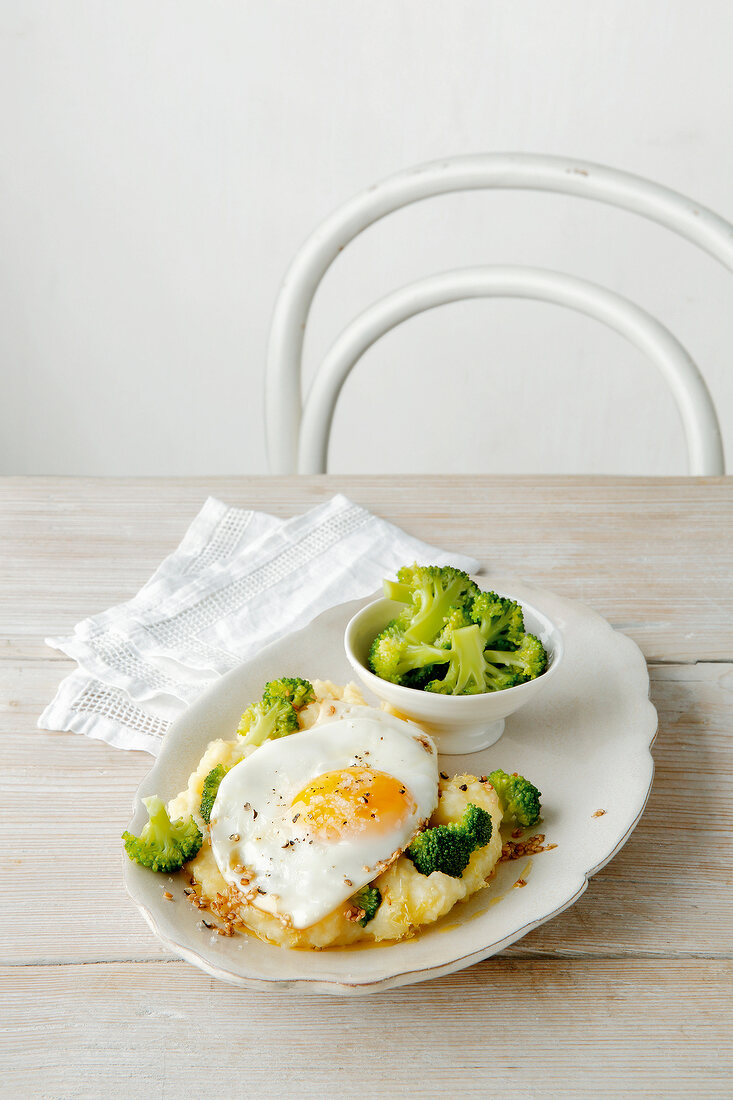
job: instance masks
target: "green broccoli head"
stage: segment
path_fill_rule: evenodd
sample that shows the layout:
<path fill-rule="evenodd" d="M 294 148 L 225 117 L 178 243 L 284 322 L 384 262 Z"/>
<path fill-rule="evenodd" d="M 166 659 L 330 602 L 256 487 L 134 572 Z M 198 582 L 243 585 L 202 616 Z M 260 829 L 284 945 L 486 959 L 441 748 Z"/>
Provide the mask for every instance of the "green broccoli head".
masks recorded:
<path fill-rule="evenodd" d="M 426 690 L 437 693 L 458 695 L 487 693 L 515 686 L 539 675 L 546 668 L 547 657 L 541 642 L 531 634 L 524 635 L 518 650 L 485 650 L 481 627 L 474 623 L 467 626 L 453 626 L 462 620 L 457 614 L 445 626 L 441 637 L 450 645 L 443 653 L 448 662 L 445 674 L 426 683 Z"/>
<path fill-rule="evenodd" d="M 386 626 L 372 641 L 367 658 L 367 664 L 372 672 L 384 679 L 392 679 L 396 674 L 395 670 L 399 659 L 401 645 L 404 638 L 403 630 L 397 620 L 392 620 Z"/>
<path fill-rule="evenodd" d="M 419 873 L 427 876 L 437 870 L 456 879 L 461 877 L 474 851 L 489 843 L 493 829 L 492 819 L 489 812 L 473 803 L 469 803 L 460 822 L 428 829 L 418 835 L 406 850 L 406 855 L 411 859 Z"/>
<path fill-rule="evenodd" d="M 158 796 L 142 799 L 149 816 L 139 838 L 126 830 L 122 835 L 126 852 L 131 859 L 143 866 L 159 872 L 172 872 L 178 870 L 198 853 L 202 843 L 202 835 L 192 817 L 171 822 L 164 803 Z"/>
<path fill-rule="evenodd" d="M 314 701 L 315 695 L 312 684 L 307 680 L 300 678 L 284 677 L 280 679 L 271 681 L 266 684 L 263 697 L 267 702 L 276 699 L 283 699 L 290 703 L 296 711 Z"/>
<path fill-rule="evenodd" d="M 355 893 L 350 900 L 352 905 L 363 911 L 363 915 L 357 922 L 364 928 L 374 917 L 381 904 L 382 898 L 381 892 L 377 887 L 370 885 L 366 885 Z"/>
<path fill-rule="evenodd" d="M 512 820 L 523 827 L 534 826 L 539 819 L 541 808 L 541 793 L 530 781 L 515 773 L 511 775 L 498 768 L 490 774 L 489 781 L 497 793 L 505 820 Z"/>
<path fill-rule="evenodd" d="M 204 781 L 200 806 L 200 813 L 205 823 L 210 823 L 211 812 L 216 798 L 221 781 L 228 770 L 221 764 L 219 764 L 208 773 Z"/>
<path fill-rule="evenodd" d="M 245 709 L 241 717 L 237 732 L 243 739 L 244 745 L 259 746 L 268 740 L 286 736 L 297 731 L 299 727 L 297 713 L 292 704 L 284 698 L 265 698 Z"/>
<path fill-rule="evenodd" d="M 283 677 L 269 682 L 265 685 L 262 699 L 248 707 L 241 716 L 238 731 L 245 745 L 259 746 L 267 740 L 289 735 L 299 730 L 298 711 L 316 698 L 311 682 L 301 678 Z"/>
<path fill-rule="evenodd" d="M 470 603 L 468 611 L 471 622 L 475 623 L 479 626 L 484 642 L 484 647 L 500 650 L 513 649 L 521 643 L 524 630 L 523 612 L 521 606 L 515 601 L 498 595 L 494 592 L 485 592 L 481 591 L 476 593 Z"/>
<path fill-rule="evenodd" d="M 397 574 L 398 584 L 387 582 L 386 593 L 405 602 L 409 594 L 409 603 L 405 613 L 399 619 L 409 640 L 415 643 L 425 642 L 432 643 L 440 632 L 452 607 L 458 605 L 479 590 L 465 572 L 449 566 L 423 566 L 415 564 L 400 569 Z"/>
<path fill-rule="evenodd" d="M 517 683 L 523 683 L 535 678 L 545 671 L 547 664 L 547 654 L 541 641 L 535 636 L 531 634 L 524 634 L 518 649 L 509 651 L 485 649 L 484 656 L 487 662 L 515 673 Z"/>
<path fill-rule="evenodd" d="M 447 623 L 443 634 L 451 647 L 443 652 L 448 664 L 444 675 L 428 682 L 426 690 L 436 693 L 459 695 L 480 694 L 513 686 L 519 681 L 515 669 L 497 668 L 487 661 L 481 631 L 476 623 L 454 629 Z"/>
<path fill-rule="evenodd" d="M 436 663 L 446 662 L 446 655 L 434 645 L 412 642 L 403 631 L 398 621 L 394 620 L 373 640 L 368 657 L 369 668 L 379 677 L 397 684 L 408 686 L 416 686 L 415 677 L 427 679 L 431 678 Z"/>

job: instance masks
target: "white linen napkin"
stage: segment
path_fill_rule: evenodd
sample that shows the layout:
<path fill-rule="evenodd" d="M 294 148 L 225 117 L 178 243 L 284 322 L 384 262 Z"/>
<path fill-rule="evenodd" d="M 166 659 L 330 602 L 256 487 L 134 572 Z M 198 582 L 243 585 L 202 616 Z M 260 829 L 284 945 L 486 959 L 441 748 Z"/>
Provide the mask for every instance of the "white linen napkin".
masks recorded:
<path fill-rule="evenodd" d="M 210 497 L 180 543 L 133 599 L 80 622 L 70 636 L 45 640 L 77 661 L 79 668 L 63 680 L 55 697 L 38 720 L 42 729 L 74 731 L 125 749 L 141 749 L 157 755 L 170 723 L 217 678 L 276 639 L 307 624 L 328 607 L 371 594 L 387 576 L 406 563 L 450 564 L 475 573 L 480 563 L 467 556 L 439 551 L 339 495 L 286 522 L 264 513 L 232 508 Z"/>

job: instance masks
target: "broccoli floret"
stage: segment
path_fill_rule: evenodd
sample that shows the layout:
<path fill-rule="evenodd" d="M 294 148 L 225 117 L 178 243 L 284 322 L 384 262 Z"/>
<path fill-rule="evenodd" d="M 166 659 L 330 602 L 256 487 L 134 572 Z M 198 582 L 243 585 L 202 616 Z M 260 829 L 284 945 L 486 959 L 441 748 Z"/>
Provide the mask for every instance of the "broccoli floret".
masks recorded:
<path fill-rule="evenodd" d="M 479 625 L 485 646 L 497 650 L 506 650 L 513 649 L 521 643 L 524 630 L 524 625 L 522 608 L 516 601 L 500 596 L 493 592 L 478 592 L 470 602 L 468 610 L 470 621 Z"/>
<path fill-rule="evenodd" d="M 452 877 L 459 878 L 467 866 L 473 852 L 489 843 L 493 829 L 491 813 L 473 803 L 469 803 L 460 822 L 436 827 L 420 833 L 406 850 L 406 854 L 413 862 L 419 873 L 426 875 L 439 871 Z"/>
<path fill-rule="evenodd" d="M 510 775 L 498 768 L 490 774 L 489 781 L 495 790 L 502 808 L 504 818 L 513 821 L 522 826 L 533 826 L 539 819 L 541 808 L 540 799 L 541 793 L 530 781 L 515 773 Z"/>
<path fill-rule="evenodd" d="M 441 631 L 436 638 L 435 643 L 439 648 L 450 649 L 453 632 L 458 629 L 473 625 L 468 613 L 467 605 L 459 605 L 450 609 L 444 625 Z"/>
<path fill-rule="evenodd" d="M 508 670 L 514 670 L 520 683 L 536 678 L 545 670 L 547 663 L 547 654 L 540 640 L 532 634 L 525 634 L 518 649 L 511 651 L 498 650 L 494 651 L 488 649 L 484 651 L 484 657 L 490 664 L 503 666 Z"/>
<path fill-rule="evenodd" d="M 398 570 L 398 581 L 384 581 L 385 594 L 405 604 L 404 608 L 373 641 L 368 658 L 369 669 L 382 678 L 400 685 L 442 694 L 464 695 L 487 693 L 512 687 L 538 677 L 547 667 L 547 655 L 539 639 L 525 632 L 521 605 L 515 600 L 479 590 L 465 573 L 451 567 L 421 566 L 417 564 Z"/>
<path fill-rule="evenodd" d="M 465 572 L 449 566 L 422 566 L 416 564 L 401 568 L 397 573 L 398 585 L 388 581 L 385 591 L 394 598 L 402 599 L 409 592 L 410 602 L 406 611 L 400 618 L 400 622 L 404 627 L 407 638 L 414 643 L 426 642 L 432 643 L 442 628 L 451 608 L 478 592 L 478 588 Z M 409 625 L 405 622 L 409 612 Z"/>
<path fill-rule="evenodd" d="M 261 701 L 253 704 L 245 710 L 241 717 L 237 732 L 243 739 L 245 745 L 260 746 L 267 740 L 286 736 L 297 731 L 299 727 L 297 713 L 291 703 L 285 699 L 276 697 L 272 698 L 263 697 Z"/>
<path fill-rule="evenodd" d="M 484 644 L 479 627 L 475 624 L 454 629 L 448 626 L 444 632 L 451 647 L 443 651 L 449 662 L 444 679 L 429 682 L 426 690 L 449 694 L 467 694 L 480 693 L 491 689 L 487 687 L 483 652 Z"/>
<path fill-rule="evenodd" d="M 363 911 L 363 915 L 357 922 L 364 928 L 374 917 L 381 904 L 382 898 L 380 890 L 376 887 L 370 885 L 366 885 L 355 893 L 350 900 L 352 905 Z"/>
<path fill-rule="evenodd" d="M 131 859 L 153 871 L 166 872 L 176 871 L 197 854 L 202 844 L 202 835 L 192 817 L 171 822 L 164 803 L 158 796 L 143 799 L 149 818 L 139 838 L 126 830 L 122 835 L 126 852 Z"/>
<path fill-rule="evenodd" d="M 299 678 L 284 677 L 267 683 L 261 701 L 253 704 L 245 710 L 241 717 L 238 729 L 238 733 L 243 739 L 245 745 L 259 746 L 269 739 L 274 739 L 294 733 L 299 729 L 297 711 L 315 699 L 314 689 L 309 681 Z"/>
<path fill-rule="evenodd" d="M 433 677 L 436 664 L 444 663 L 447 659 L 447 654 L 435 646 L 411 641 L 404 632 L 397 621 L 393 620 L 374 640 L 370 648 L 368 659 L 369 668 L 379 677 L 397 684 L 415 687 L 415 674 L 422 674 L 426 680 Z"/>
<path fill-rule="evenodd" d="M 296 711 L 314 701 L 315 695 L 312 684 L 308 681 L 301 678 L 284 677 L 280 679 L 271 681 L 266 684 L 263 698 L 269 702 L 277 698 L 290 702 Z"/>
<path fill-rule="evenodd" d="M 204 781 L 200 806 L 200 812 L 202 819 L 208 824 L 221 781 L 228 770 L 221 764 L 219 764 L 208 773 Z"/>
<path fill-rule="evenodd" d="M 519 682 L 516 670 L 509 668 L 498 668 L 486 660 L 480 628 L 476 623 L 472 625 L 452 630 L 446 627 L 450 641 L 450 649 L 443 651 L 448 660 L 447 670 L 443 678 L 430 681 L 426 686 L 426 690 L 436 693 L 451 694 L 478 694 L 503 689 L 514 685 Z"/>
<path fill-rule="evenodd" d="M 541 642 L 533 635 L 525 634 L 518 650 L 484 650 L 483 634 L 478 624 L 453 628 L 450 621 L 443 630 L 444 639 L 450 643 L 450 648 L 444 651 L 448 661 L 447 670 L 442 678 L 430 681 L 426 686 L 426 690 L 437 693 L 452 694 L 476 694 L 506 689 L 538 676 L 546 668 L 547 657 Z"/>
<path fill-rule="evenodd" d="M 367 658 L 367 664 L 371 671 L 385 679 L 389 677 L 385 674 L 388 670 L 391 674 L 393 659 L 393 651 L 404 636 L 402 627 L 397 620 L 391 620 L 374 639 L 371 644 Z"/>

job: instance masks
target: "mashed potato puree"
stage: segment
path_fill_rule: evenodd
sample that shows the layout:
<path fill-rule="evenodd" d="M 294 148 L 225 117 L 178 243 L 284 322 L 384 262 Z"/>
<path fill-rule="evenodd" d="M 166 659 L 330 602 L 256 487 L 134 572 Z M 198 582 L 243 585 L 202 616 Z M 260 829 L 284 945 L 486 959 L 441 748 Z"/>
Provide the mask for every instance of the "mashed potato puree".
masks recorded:
<path fill-rule="evenodd" d="M 203 784 L 207 775 L 218 763 L 229 769 L 256 748 L 243 751 L 239 737 L 231 741 L 218 740 L 211 742 L 184 790 L 167 805 L 171 819 L 194 816 L 205 837 L 199 854 L 187 866 L 203 903 L 231 929 L 249 930 L 267 941 L 288 947 L 318 949 L 364 941 L 396 941 L 412 935 L 421 926 L 441 918 L 457 903 L 484 887 L 493 873 L 502 851 L 500 829 L 502 814 L 494 788 L 472 775 L 459 775 L 439 783 L 439 801 L 428 827 L 460 821 L 469 802 L 487 810 L 492 816 L 493 831 L 490 843 L 474 852 L 461 878 L 454 878 L 437 871 L 428 876 L 419 873 L 410 859 L 403 854 L 372 882 L 382 893 L 382 902 L 374 918 L 363 928 L 354 918 L 348 902 L 305 929 L 293 929 L 279 919 L 247 902 L 243 895 L 225 882 L 214 859 L 206 828 L 199 813 Z M 301 729 L 309 728 L 345 704 L 366 705 L 357 685 L 338 686 L 318 679 L 313 684 L 317 700 L 300 712 Z"/>

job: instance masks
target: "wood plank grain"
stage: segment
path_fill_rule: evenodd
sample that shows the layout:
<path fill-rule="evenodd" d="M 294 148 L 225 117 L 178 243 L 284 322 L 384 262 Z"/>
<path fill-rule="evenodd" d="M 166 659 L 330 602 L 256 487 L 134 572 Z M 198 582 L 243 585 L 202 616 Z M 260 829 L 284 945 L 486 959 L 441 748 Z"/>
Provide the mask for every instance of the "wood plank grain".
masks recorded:
<path fill-rule="evenodd" d="M 125 479 L 11 478 L 0 479 L 0 592 L 3 596 L 3 633 L 40 636 L 69 631 L 77 620 L 130 597 L 178 542 L 209 492 L 235 504 L 289 517 L 340 491 L 422 539 L 473 554 L 492 569 L 514 572 L 567 596 L 586 601 L 636 640 L 650 660 L 733 660 L 733 577 L 729 550 L 733 537 L 733 478 L 699 479 L 472 477 L 344 477 L 330 476 L 301 478 Z"/>
<path fill-rule="evenodd" d="M 730 1097 L 733 748 L 730 705 L 733 692 L 733 479 L 315 477 L 298 479 L 0 479 L 0 789 L 8 838 L 0 856 L 3 879 L 3 1092 L 26 1097 L 179 1097 L 194 1088 L 253 1096 L 386 1096 L 588 1097 Z M 651 659 L 652 698 L 660 713 L 655 783 L 647 810 L 631 839 L 575 906 L 495 958 L 454 976 L 365 1000 L 238 992 L 171 958 L 148 929 L 122 888 L 120 832 L 150 758 L 72 736 L 36 730 L 37 717 L 71 663 L 42 644 L 43 635 L 68 632 L 77 620 L 131 596 L 176 544 L 209 492 L 240 506 L 291 516 L 339 491 L 425 540 L 472 553 L 485 563 L 586 601 L 636 640 Z"/>
<path fill-rule="evenodd" d="M 200 1094 L 252 1097 L 393 1097 L 403 1094 L 425 1097 L 566 1098 L 609 1097 L 729 1098 L 732 1063 L 728 1031 L 733 965 L 718 961 L 575 961 L 573 965 L 500 958 L 436 981 L 357 1000 L 288 992 L 277 995 L 235 990 L 179 962 L 165 963 L 24 968 L 4 978 L 3 1091 L 9 1096 L 56 1098 L 170 1098 Z"/>
<path fill-rule="evenodd" d="M 570 909 L 508 949 L 514 956 L 730 956 L 733 939 L 733 841 L 733 739 L 730 732 L 733 665 L 703 664 L 652 668 L 652 698 L 660 714 L 660 730 L 655 748 L 656 780 L 645 814 L 625 848 L 592 880 L 588 892 Z M 0 662 L 0 743 L 2 747 L 1 795 L 13 841 L 1 849 L 0 865 L 4 883 L 3 900 L 8 913 L 23 912 L 34 899 L 45 898 L 43 905 L 34 905 L 31 929 L 11 921 L 0 943 L 0 957 L 13 964 L 158 958 L 166 956 L 122 888 L 120 833 L 127 823 L 135 789 L 152 764 L 147 754 L 123 752 L 75 735 L 42 731 L 35 728 L 36 717 L 56 686 L 60 671 L 58 662 Z"/>

